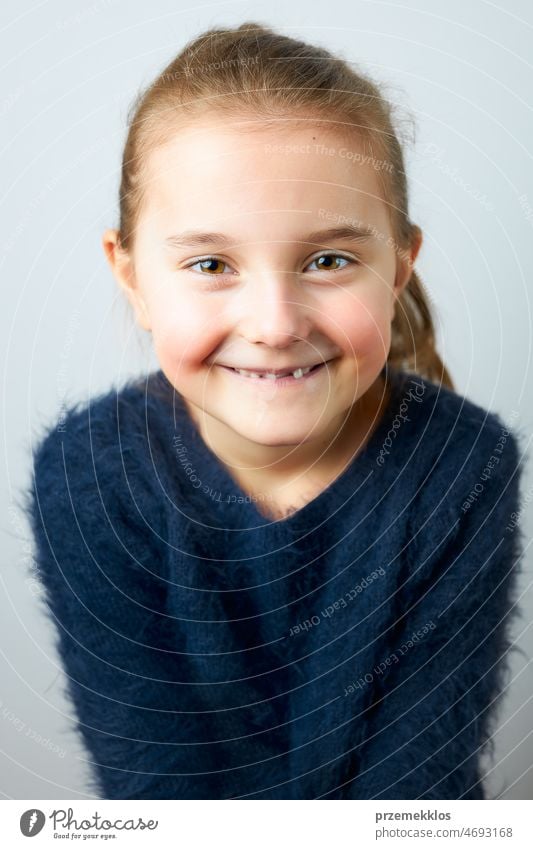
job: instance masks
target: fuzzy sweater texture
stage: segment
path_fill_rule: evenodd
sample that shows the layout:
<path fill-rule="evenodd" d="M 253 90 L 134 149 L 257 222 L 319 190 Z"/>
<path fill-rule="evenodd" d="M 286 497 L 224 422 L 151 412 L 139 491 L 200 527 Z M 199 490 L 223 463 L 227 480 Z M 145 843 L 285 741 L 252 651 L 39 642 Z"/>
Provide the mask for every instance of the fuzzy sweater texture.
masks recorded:
<path fill-rule="evenodd" d="M 238 485 L 202 436 L 162 371 L 128 381 L 87 401 L 70 403 L 61 418 L 39 435 L 34 451 L 34 471 L 25 504 L 35 541 L 37 577 L 42 584 L 44 609 L 53 622 L 72 711 L 72 726 L 81 737 L 91 768 L 90 794 L 111 799 L 486 799 L 481 755 L 489 754 L 508 677 L 523 540 L 517 521 L 522 460 L 519 436 L 496 415 L 452 391 L 410 373 L 387 368 L 392 390 L 390 403 L 363 448 L 324 491 L 288 518 L 272 521 Z"/>

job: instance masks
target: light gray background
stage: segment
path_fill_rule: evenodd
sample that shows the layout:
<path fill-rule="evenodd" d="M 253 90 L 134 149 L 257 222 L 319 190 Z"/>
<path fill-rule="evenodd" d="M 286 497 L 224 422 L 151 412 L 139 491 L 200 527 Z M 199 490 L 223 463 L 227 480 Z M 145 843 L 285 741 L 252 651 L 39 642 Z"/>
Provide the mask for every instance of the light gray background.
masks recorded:
<path fill-rule="evenodd" d="M 87 756 L 71 729 L 71 709 L 62 696 L 62 673 L 53 649 L 51 627 L 40 612 L 28 568 L 32 555 L 27 526 L 16 505 L 17 493 L 31 475 L 31 447 L 42 424 L 57 416 L 60 406 L 121 384 L 126 377 L 158 367 L 148 343 L 133 328 L 105 260 L 99 241 L 105 226 L 116 226 L 119 169 L 127 109 L 138 88 L 148 83 L 189 39 L 209 26 L 258 20 L 336 50 L 386 84 L 408 133 L 411 112 L 419 130 L 407 153 L 411 187 L 411 216 L 426 233 L 418 265 L 436 310 L 441 352 L 461 393 L 531 433 L 533 429 L 531 349 L 531 281 L 533 277 L 532 58 L 533 8 L 529 2 L 472 0 L 382 2 L 378 0 L 215 2 L 196 7 L 181 0 L 3 2 L 2 6 L 0 53 L 2 67 L 0 101 L 2 190 L 0 227 L 2 394 L 5 472 L 0 505 L 1 559 L 0 752 L 0 796 L 18 799 L 91 798 L 86 790 Z M 531 588 L 532 551 L 528 548 L 522 583 L 526 616 L 517 623 L 512 679 L 497 732 L 497 757 L 488 790 L 509 799 L 533 798 Z M 530 462 L 524 482 L 524 524 L 531 539 L 533 482 Z"/>

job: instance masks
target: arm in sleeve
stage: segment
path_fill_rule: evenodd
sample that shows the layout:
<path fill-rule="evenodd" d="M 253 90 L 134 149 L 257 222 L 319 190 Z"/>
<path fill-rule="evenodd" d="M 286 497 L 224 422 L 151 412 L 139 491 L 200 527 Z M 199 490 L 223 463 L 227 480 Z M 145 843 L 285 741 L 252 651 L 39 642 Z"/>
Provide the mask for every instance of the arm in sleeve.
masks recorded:
<path fill-rule="evenodd" d="M 374 678 L 370 712 L 372 733 L 361 753 L 360 770 L 349 791 L 357 799 L 359 778 L 364 784 L 365 798 L 402 799 L 485 799 L 479 772 L 479 756 L 486 745 L 493 747 L 491 736 L 496 704 L 503 694 L 511 645 L 510 630 L 517 612 L 516 585 L 522 542 L 511 517 L 518 511 L 520 468 L 516 439 L 510 433 L 490 472 L 478 458 L 476 472 L 459 478 L 458 492 L 465 492 L 465 480 L 470 482 L 454 516 L 427 503 L 415 523 L 425 525 L 410 543 L 409 580 L 398 591 L 398 618 L 392 640 L 393 652 L 386 662 L 386 673 Z"/>
<path fill-rule="evenodd" d="M 110 445 L 98 449 L 75 420 L 68 422 L 65 432 L 53 431 L 43 439 L 34 458 L 34 473 L 27 508 L 35 542 L 37 577 L 42 584 L 45 613 L 53 620 L 58 640 L 57 647 L 66 675 L 66 688 L 75 710 L 74 724 L 86 745 L 94 779 L 91 789 L 98 796 L 111 799 L 180 798 L 185 789 L 176 772 L 179 750 L 172 744 L 183 731 L 181 717 L 173 710 L 179 701 L 175 653 L 164 649 L 172 620 L 165 616 L 164 539 L 158 539 L 158 499 L 141 483 L 133 497 L 132 481 L 122 477 L 124 453 Z M 118 463 L 113 459 L 118 450 Z"/>

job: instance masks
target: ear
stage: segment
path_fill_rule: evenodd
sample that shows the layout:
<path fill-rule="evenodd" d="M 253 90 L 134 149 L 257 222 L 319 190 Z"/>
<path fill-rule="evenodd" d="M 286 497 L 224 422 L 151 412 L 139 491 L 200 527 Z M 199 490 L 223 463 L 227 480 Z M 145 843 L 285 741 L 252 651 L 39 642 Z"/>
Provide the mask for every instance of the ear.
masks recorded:
<path fill-rule="evenodd" d="M 137 284 L 132 258 L 130 254 L 121 247 L 119 231 L 115 229 L 107 229 L 102 236 L 103 249 L 117 283 L 122 288 L 134 310 L 137 323 L 144 329 L 150 332 L 151 328 L 147 307 Z"/>
<path fill-rule="evenodd" d="M 397 252 L 397 262 L 392 305 L 394 318 L 396 302 L 407 285 L 412 275 L 414 264 L 421 247 L 423 239 L 423 234 L 421 229 L 417 225 L 413 225 L 411 246 L 406 249 Z"/>

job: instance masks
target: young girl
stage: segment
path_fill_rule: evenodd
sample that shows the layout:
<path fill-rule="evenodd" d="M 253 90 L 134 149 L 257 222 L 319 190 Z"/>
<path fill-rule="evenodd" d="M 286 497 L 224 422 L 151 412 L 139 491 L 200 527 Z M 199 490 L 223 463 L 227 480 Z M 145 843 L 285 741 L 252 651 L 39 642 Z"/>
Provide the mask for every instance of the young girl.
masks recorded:
<path fill-rule="evenodd" d="M 54 617 L 68 689 L 93 775 L 90 792 L 109 799 L 485 799 L 481 754 L 489 753 L 498 700 L 504 688 L 522 542 L 512 518 L 518 507 L 520 466 L 517 439 L 499 417 L 457 394 L 435 348 L 433 319 L 414 265 L 423 234 L 410 220 L 403 158 L 388 106 L 376 85 L 330 53 L 251 22 L 232 30 L 212 29 L 189 44 L 138 99 L 123 154 L 119 229 L 104 232 L 104 251 L 141 327 L 150 333 L 161 369 L 68 411 L 38 442 L 29 510 L 48 612 Z"/>

